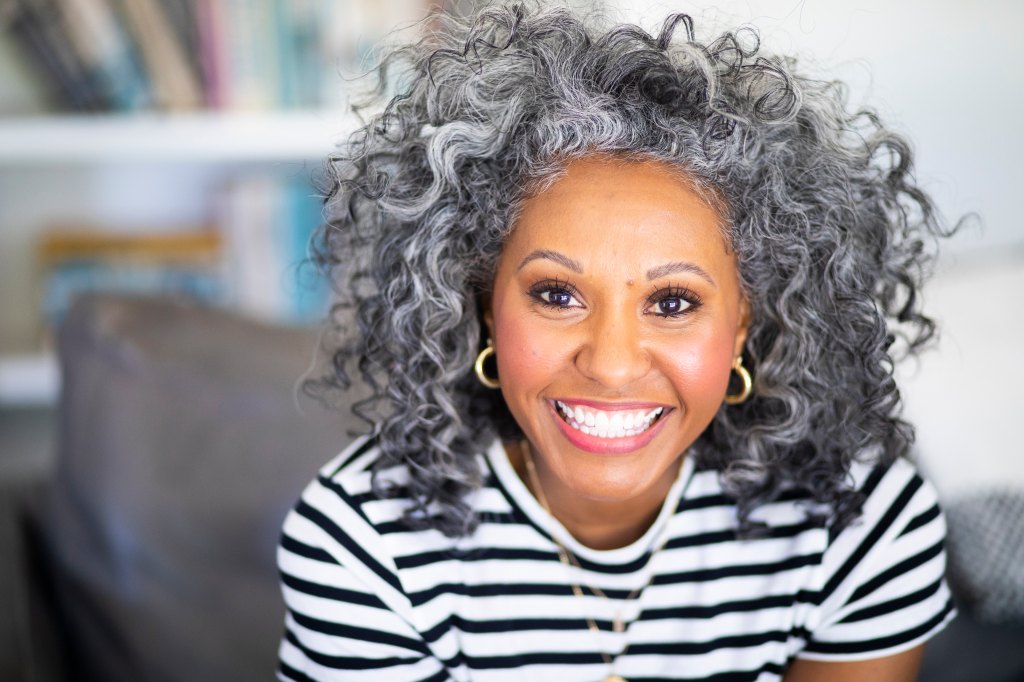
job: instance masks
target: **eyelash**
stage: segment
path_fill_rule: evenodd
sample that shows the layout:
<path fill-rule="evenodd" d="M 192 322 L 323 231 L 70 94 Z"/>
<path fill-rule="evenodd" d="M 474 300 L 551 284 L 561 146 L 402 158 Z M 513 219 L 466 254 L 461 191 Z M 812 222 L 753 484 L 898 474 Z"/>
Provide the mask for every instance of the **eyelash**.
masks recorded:
<path fill-rule="evenodd" d="M 656 312 L 655 315 L 665 318 L 677 318 L 695 312 L 703 303 L 700 296 L 685 286 L 679 286 L 671 285 L 664 288 L 652 290 L 647 299 L 648 305 L 652 307 L 657 305 L 667 300 L 680 299 L 686 302 L 687 307 L 681 310 L 669 313 L 662 313 Z"/>
<path fill-rule="evenodd" d="M 543 296 L 543 294 L 555 291 L 559 291 L 568 294 L 572 297 L 578 299 L 578 289 L 570 282 L 557 279 L 545 280 L 537 283 L 530 288 L 528 294 L 544 307 L 560 310 L 565 310 L 572 306 L 563 305 L 546 300 Z"/>
<path fill-rule="evenodd" d="M 684 309 L 669 313 L 653 312 L 656 316 L 664 318 L 677 318 L 691 313 L 697 310 L 703 303 L 701 297 L 686 287 L 671 285 L 667 287 L 652 290 L 647 297 L 647 306 L 653 307 L 667 300 L 678 299 L 685 301 L 687 305 Z M 559 310 L 569 309 L 573 306 L 559 304 L 545 299 L 543 294 L 555 292 L 565 293 L 574 298 L 578 299 L 578 289 L 570 282 L 557 279 L 549 279 L 537 283 L 529 289 L 528 294 L 541 305 L 547 308 Z"/>

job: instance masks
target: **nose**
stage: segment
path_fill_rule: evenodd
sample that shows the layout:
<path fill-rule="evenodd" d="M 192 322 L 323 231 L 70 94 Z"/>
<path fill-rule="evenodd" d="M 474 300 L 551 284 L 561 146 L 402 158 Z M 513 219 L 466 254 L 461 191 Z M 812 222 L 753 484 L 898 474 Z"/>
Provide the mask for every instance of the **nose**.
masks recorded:
<path fill-rule="evenodd" d="M 592 315 L 585 331 L 585 336 L 576 355 L 576 365 L 582 374 L 607 388 L 619 389 L 642 377 L 650 370 L 651 364 L 650 356 L 644 347 L 637 321 L 626 314 L 611 312 Z"/>

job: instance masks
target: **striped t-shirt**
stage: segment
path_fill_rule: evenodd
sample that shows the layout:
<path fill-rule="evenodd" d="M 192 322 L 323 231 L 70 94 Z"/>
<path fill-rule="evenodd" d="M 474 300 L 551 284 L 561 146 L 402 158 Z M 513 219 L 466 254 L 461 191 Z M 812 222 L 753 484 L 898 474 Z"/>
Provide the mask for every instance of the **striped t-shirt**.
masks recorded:
<path fill-rule="evenodd" d="M 855 465 L 851 477 L 866 496 L 861 519 L 837 533 L 807 522 L 805 507 L 792 498 L 759 508 L 752 517 L 768 527 L 757 539 L 737 540 L 735 507 L 723 494 L 716 471 L 696 471 L 687 459 L 661 513 L 647 533 L 630 546 L 600 551 L 581 545 L 542 508 L 515 473 L 499 441 L 478 457 L 486 479 L 472 501 L 482 520 L 473 536 L 453 540 L 434 530 L 409 531 L 402 523 L 403 498 L 379 500 L 371 492 L 370 471 L 378 451 L 371 441 L 360 440 L 324 467 L 285 521 L 278 557 L 287 612 L 278 673 L 281 680 L 449 680 L 593 682 L 613 672 L 629 680 L 778 680 L 794 656 L 822 660 L 853 660 L 889 655 L 923 643 L 953 617 L 954 611 L 944 579 L 944 522 L 933 490 L 904 459 L 886 468 Z M 560 563 L 554 536 L 578 558 L 579 569 Z M 600 587 L 607 599 L 584 589 L 582 598 L 573 594 L 572 584 Z M 616 614 L 628 625 L 623 633 L 612 631 Z M 402 468 L 383 474 L 401 486 Z M 660 552 L 650 555 L 664 531 L 668 536 Z M 638 597 L 628 600 L 631 590 L 646 585 Z M 597 624 L 599 632 L 588 630 L 587 616 Z M 614 657 L 611 671 L 601 651 Z M 670 501 L 681 499 L 674 514 Z"/>

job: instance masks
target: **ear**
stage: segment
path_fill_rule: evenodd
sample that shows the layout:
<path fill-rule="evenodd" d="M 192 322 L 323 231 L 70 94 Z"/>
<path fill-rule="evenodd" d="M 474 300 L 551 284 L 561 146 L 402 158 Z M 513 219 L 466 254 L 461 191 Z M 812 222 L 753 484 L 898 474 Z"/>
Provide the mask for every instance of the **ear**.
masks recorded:
<path fill-rule="evenodd" d="M 735 340 L 733 357 L 741 356 L 747 337 L 751 313 L 749 302 L 746 296 L 741 296 L 739 313 Z"/>

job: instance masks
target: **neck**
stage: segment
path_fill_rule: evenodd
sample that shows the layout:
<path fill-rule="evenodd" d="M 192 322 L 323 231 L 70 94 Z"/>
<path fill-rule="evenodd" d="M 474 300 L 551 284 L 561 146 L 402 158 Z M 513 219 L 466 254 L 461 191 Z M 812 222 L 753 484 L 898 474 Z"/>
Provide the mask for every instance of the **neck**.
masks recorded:
<path fill-rule="evenodd" d="M 666 497 L 675 479 L 677 468 L 671 468 L 657 487 L 640 496 L 626 500 L 580 500 L 553 475 L 540 458 L 533 456 L 536 479 L 530 475 L 526 458 L 531 455 L 525 452 L 520 444 L 508 444 L 506 448 L 510 461 L 520 478 L 534 496 L 569 532 L 580 543 L 593 549 L 603 550 L 621 548 L 641 538 L 658 517 Z"/>
<path fill-rule="evenodd" d="M 571 509 L 560 512 L 551 509 L 550 513 L 562 523 L 574 538 L 585 546 L 599 550 L 616 549 L 634 543 L 645 534 L 657 518 L 661 508 L 660 500 L 655 507 L 632 510 L 624 513 L 621 506 L 603 509 L 601 503 L 594 503 L 590 511 L 581 518 L 573 515 Z"/>

